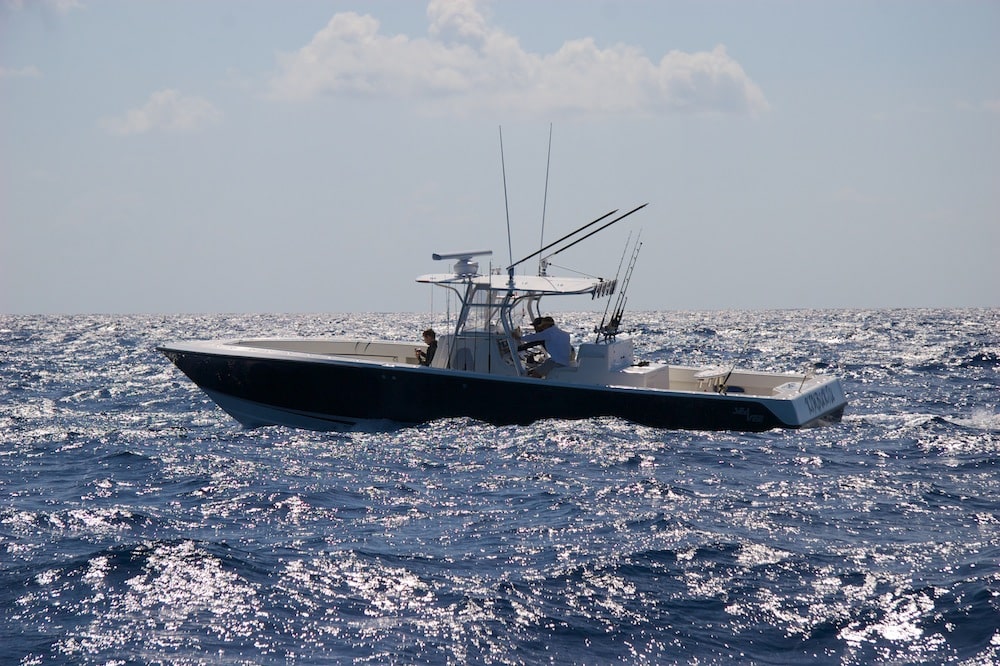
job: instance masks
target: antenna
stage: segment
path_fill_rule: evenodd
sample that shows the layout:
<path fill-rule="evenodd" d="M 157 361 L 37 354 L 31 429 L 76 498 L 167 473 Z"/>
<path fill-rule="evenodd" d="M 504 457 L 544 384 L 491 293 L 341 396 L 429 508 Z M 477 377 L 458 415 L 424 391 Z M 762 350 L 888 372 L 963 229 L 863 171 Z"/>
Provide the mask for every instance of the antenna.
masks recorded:
<path fill-rule="evenodd" d="M 511 232 L 508 201 L 504 159 L 503 151 L 502 132 L 502 126 L 499 126 L 499 139 L 504 192 L 506 218 L 508 242 L 509 259 L 512 263 L 512 253 Z M 508 269 L 509 283 L 513 287 L 513 271 L 514 263 Z"/>
<path fill-rule="evenodd" d="M 543 198 L 543 206 L 541 224 L 540 248 L 542 248 L 544 241 L 545 222 L 550 161 L 551 157 L 552 133 L 553 124 L 550 121 L 550 126 L 547 157 L 545 184 Z M 540 258 L 539 263 L 538 274 L 542 276 L 546 275 L 547 264 L 544 258 Z"/>

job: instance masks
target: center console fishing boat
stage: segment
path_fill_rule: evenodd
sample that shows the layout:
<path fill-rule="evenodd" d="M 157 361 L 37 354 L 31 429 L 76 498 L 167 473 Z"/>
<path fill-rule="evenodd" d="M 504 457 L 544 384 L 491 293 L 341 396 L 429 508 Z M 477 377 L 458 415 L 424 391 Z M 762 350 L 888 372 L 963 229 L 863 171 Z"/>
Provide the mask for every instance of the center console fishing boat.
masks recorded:
<path fill-rule="evenodd" d="M 636 357 L 633 340 L 620 333 L 624 295 L 638 252 L 638 242 L 624 278 L 559 277 L 548 275 L 544 258 L 538 275 L 515 275 L 515 266 L 550 249 L 553 255 L 639 210 L 640 206 L 580 238 L 582 232 L 618 211 L 613 211 L 508 267 L 506 272 L 480 272 L 477 258 L 491 254 L 486 250 L 432 255 L 435 260 L 454 261 L 451 272 L 422 275 L 416 281 L 453 292 L 459 302 L 458 314 L 448 331 L 439 336 L 437 349 L 429 366 L 421 365 L 413 343 L 372 339 L 315 338 L 184 341 L 162 345 L 159 349 L 219 406 L 246 427 L 278 425 L 317 430 L 340 430 L 371 421 L 416 424 L 444 418 L 467 417 L 498 425 L 528 424 L 541 419 L 582 419 L 612 416 L 656 428 L 753 431 L 818 426 L 839 421 L 847 404 L 843 388 L 836 376 L 671 364 Z M 542 299 L 581 297 L 610 300 L 617 292 L 619 301 L 588 341 L 576 341 L 568 364 L 556 367 L 540 378 L 531 370 L 546 359 L 545 349 L 522 349 L 520 324 L 543 315 Z"/>

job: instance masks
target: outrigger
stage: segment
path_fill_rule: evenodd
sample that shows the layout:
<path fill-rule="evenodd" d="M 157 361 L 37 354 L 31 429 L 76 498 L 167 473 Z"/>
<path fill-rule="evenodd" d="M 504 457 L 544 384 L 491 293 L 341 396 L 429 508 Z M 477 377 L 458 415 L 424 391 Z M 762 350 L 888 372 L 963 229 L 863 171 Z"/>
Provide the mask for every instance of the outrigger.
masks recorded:
<path fill-rule="evenodd" d="M 454 326 L 441 337 L 431 365 L 421 366 L 412 342 L 334 338 L 254 339 L 175 342 L 158 348 L 224 410 L 246 427 L 280 425 L 317 430 L 340 430 L 370 421 L 408 425 L 455 417 L 467 417 L 498 425 L 527 424 L 543 419 L 579 419 L 615 417 L 651 427 L 677 429 L 758 431 L 826 425 L 840 420 L 846 405 L 844 390 L 836 376 L 808 373 L 776 373 L 730 368 L 678 365 L 635 358 L 634 341 L 620 331 L 625 291 L 615 279 L 548 276 L 547 259 L 639 210 L 642 205 L 580 237 L 581 233 L 617 212 L 613 211 L 500 271 L 480 272 L 477 258 L 493 254 L 488 250 L 434 254 L 433 260 L 455 261 L 451 272 L 419 276 L 416 281 L 452 291 L 460 305 Z M 608 307 L 593 341 L 578 341 L 568 366 L 555 368 L 542 379 L 529 376 L 538 351 L 519 351 L 519 322 L 542 315 L 542 298 L 577 296 L 609 298 L 618 292 L 618 301 L 608 320 Z M 516 265 L 550 250 L 536 276 L 515 275 Z M 637 243 L 621 286 L 626 287 L 639 250 Z"/>

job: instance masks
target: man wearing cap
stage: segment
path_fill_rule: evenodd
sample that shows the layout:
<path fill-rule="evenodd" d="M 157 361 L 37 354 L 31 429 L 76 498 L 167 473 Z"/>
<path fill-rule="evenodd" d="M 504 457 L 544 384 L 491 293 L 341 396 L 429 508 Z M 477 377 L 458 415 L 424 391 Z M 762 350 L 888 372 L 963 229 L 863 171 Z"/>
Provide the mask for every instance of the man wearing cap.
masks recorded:
<path fill-rule="evenodd" d="M 549 316 L 535 318 L 532 323 L 535 333 L 520 337 L 519 351 L 541 343 L 550 357 L 531 370 L 528 375 L 535 377 L 545 377 L 553 368 L 566 366 L 570 365 L 571 346 L 569 333 L 563 331 L 556 326 L 553 318 Z"/>

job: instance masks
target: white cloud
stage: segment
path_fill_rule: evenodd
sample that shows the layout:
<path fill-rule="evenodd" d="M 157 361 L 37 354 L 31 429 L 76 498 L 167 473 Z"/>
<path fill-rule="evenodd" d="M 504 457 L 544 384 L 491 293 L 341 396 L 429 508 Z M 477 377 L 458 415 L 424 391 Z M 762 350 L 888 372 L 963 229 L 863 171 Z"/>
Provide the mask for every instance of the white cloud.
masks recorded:
<path fill-rule="evenodd" d="M 30 78 L 39 77 L 41 74 L 40 70 L 34 66 L 29 66 L 13 69 L 0 66 L 0 79 L 21 78 Z"/>
<path fill-rule="evenodd" d="M 35 0 L 30 3 L 26 3 L 25 0 L 3 0 L 2 4 L 10 9 L 17 11 L 25 9 L 27 4 L 46 10 L 53 11 L 58 14 L 64 15 L 74 10 L 83 9 L 84 5 L 78 0 Z"/>
<path fill-rule="evenodd" d="M 123 116 L 105 119 L 102 124 L 109 132 L 122 135 L 141 134 L 158 130 L 177 132 L 193 131 L 220 121 L 223 113 L 208 101 L 198 97 L 182 96 L 177 90 L 167 89 L 153 93 L 142 107 L 127 111 Z"/>
<path fill-rule="evenodd" d="M 48 0 L 44 3 L 50 7 L 58 13 L 62 14 L 66 14 L 74 10 L 81 9 L 84 7 L 83 3 L 76 0 Z"/>
<path fill-rule="evenodd" d="M 271 94 L 279 99 L 304 100 L 323 94 L 378 96 L 414 99 L 430 110 L 462 113 L 490 109 L 529 114 L 573 113 L 588 114 L 621 113 L 654 114 L 683 111 L 699 112 L 756 113 L 769 108 L 763 93 L 722 45 L 705 52 L 688 53 L 672 50 L 655 63 L 634 46 L 618 45 L 602 48 L 590 37 L 567 41 L 551 55 L 524 51 L 516 38 L 491 25 L 474 0 L 430 0 L 427 11 L 429 26 L 427 38 L 382 34 L 377 18 L 351 12 L 339 13 L 300 50 L 279 57 L 280 73 L 271 81 Z"/>

